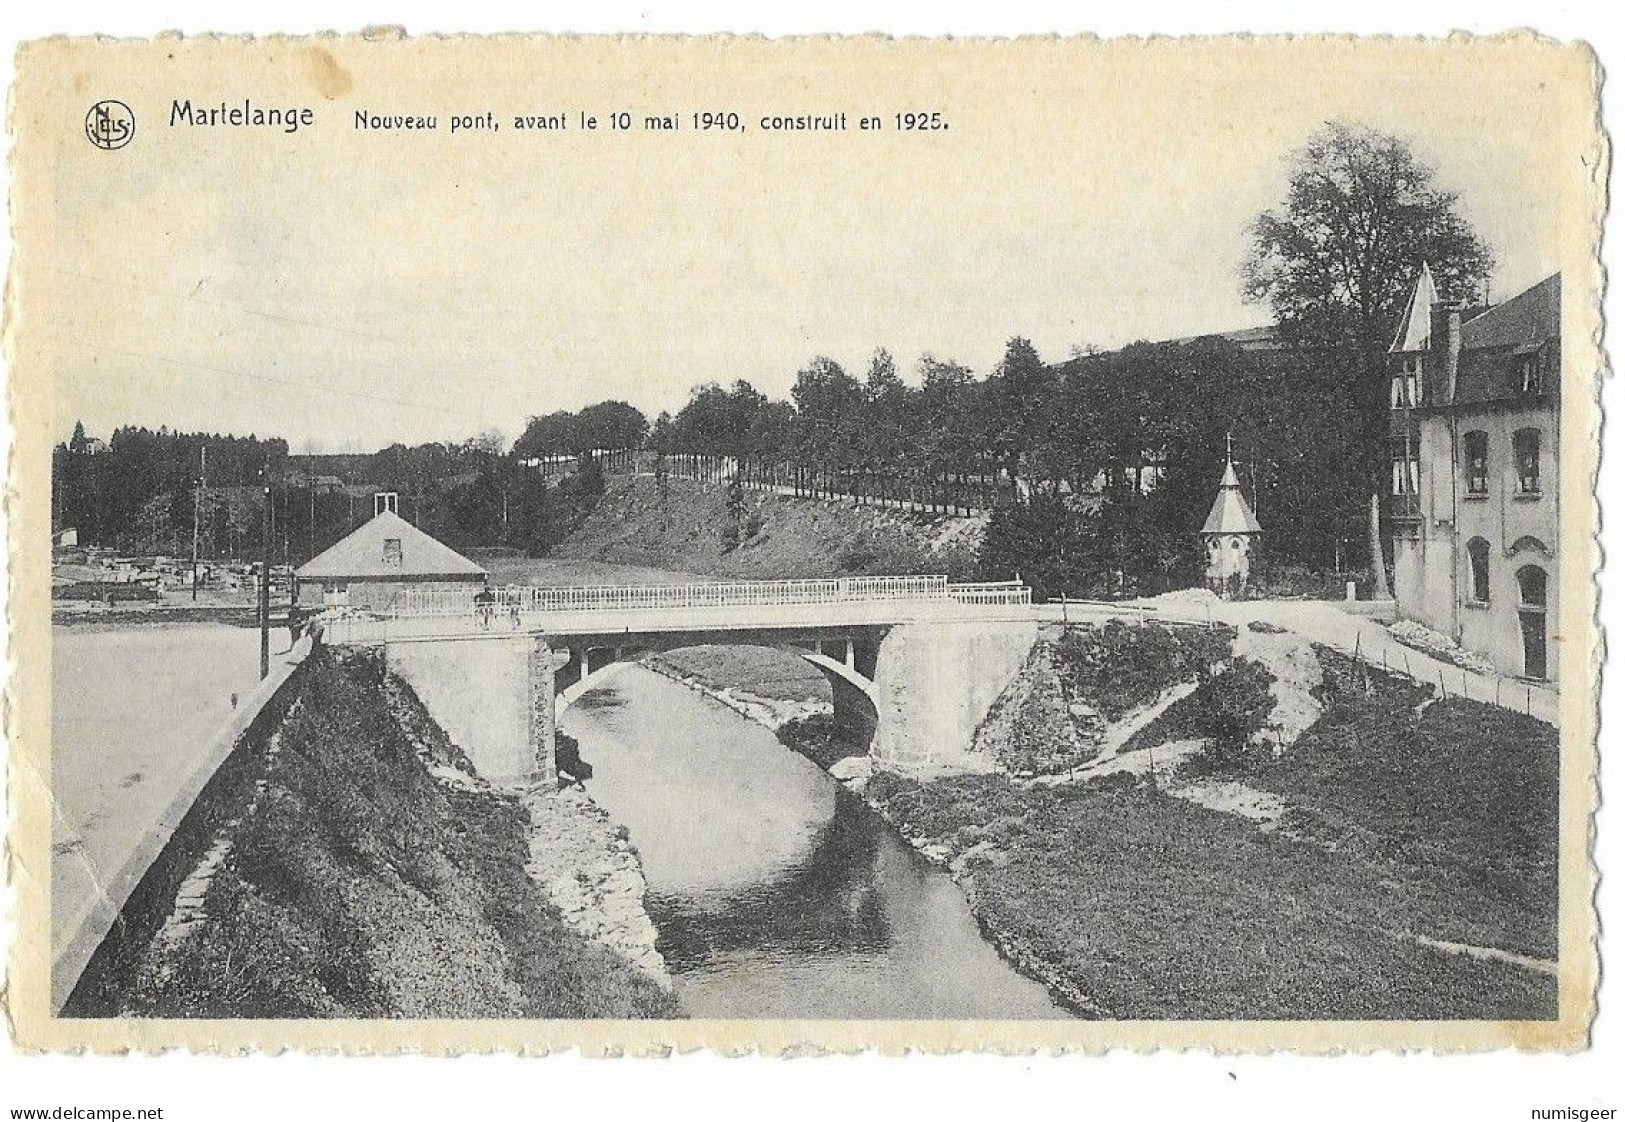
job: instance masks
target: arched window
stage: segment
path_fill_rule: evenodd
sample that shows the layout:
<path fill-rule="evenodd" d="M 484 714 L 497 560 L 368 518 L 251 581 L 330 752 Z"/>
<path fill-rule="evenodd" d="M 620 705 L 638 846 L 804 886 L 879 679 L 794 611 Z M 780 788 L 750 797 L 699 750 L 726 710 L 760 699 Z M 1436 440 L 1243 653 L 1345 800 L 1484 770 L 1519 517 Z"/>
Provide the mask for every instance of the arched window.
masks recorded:
<path fill-rule="evenodd" d="M 1487 433 L 1480 431 L 1473 431 L 1463 434 L 1462 442 L 1465 479 L 1467 494 L 1487 494 L 1489 469 L 1488 460 L 1488 440 Z"/>
<path fill-rule="evenodd" d="M 1486 605 L 1490 600 L 1489 584 L 1489 543 L 1481 537 L 1475 537 L 1466 544 L 1469 572 L 1469 595 L 1472 602 Z"/>
<path fill-rule="evenodd" d="M 1539 429 L 1526 428 L 1518 430 L 1514 433 L 1514 446 L 1518 475 L 1518 489 L 1520 493 L 1533 495 L 1540 493 L 1540 444 L 1541 434 Z"/>
<path fill-rule="evenodd" d="M 1531 565 L 1520 568 L 1516 573 L 1520 595 L 1520 607 L 1526 610 L 1542 610 L 1546 607 L 1547 591 L 1547 574 L 1541 567 Z"/>

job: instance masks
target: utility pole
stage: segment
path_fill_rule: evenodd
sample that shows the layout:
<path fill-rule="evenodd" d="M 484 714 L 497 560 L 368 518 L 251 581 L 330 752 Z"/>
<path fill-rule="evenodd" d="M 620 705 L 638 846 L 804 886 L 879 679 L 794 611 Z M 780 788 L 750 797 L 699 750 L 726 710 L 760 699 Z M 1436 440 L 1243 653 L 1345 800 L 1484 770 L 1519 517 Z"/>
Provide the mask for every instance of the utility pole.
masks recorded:
<path fill-rule="evenodd" d="M 203 496 L 206 486 L 207 444 L 201 446 L 200 457 L 200 473 L 195 493 L 193 546 L 192 557 L 192 601 L 197 601 L 199 578 L 199 560 L 200 530 Z"/>
<path fill-rule="evenodd" d="M 265 679 L 269 674 L 269 654 L 270 571 L 272 558 L 272 538 L 273 522 L 271 481 L 268 461 L 264 470 L 264 489 L 265 509 L 263 521 L 261 573 L 258 594 L 258 615 L 260 630 L 260 679 Z"/>

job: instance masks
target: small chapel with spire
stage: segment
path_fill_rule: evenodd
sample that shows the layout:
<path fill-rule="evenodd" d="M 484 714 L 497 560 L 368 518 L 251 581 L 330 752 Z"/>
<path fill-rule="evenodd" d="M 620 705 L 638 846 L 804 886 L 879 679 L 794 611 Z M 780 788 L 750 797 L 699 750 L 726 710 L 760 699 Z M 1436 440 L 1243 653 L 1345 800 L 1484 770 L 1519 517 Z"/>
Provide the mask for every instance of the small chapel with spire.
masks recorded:
<path fill-rule="evenodd" d="M 1218 595 L 1228 598 L 1241 594 L 1247 587 L 1254 548 L 1263 531 L 1242 492 L 1240 481 L 1234 466 L 1231 436 L 1226 435 L 1226 460 L 1219 491 L 1200 535 L 1208 561 L 1205 575 L 1208 587 Z"/>

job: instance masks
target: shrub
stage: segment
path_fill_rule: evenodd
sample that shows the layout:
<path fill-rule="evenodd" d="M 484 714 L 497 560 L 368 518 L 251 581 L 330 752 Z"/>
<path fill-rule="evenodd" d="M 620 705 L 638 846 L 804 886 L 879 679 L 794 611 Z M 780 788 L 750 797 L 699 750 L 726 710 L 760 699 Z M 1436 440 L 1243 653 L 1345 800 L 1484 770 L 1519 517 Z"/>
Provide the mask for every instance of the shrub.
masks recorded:
<path fill-rule="evenodd" d="M 1172 627 L 1157 623 L 1127 624 L 1113 620 L 1100 627 L 1085 626 L 1068 630 L 1058 646 L 1060 668 L 1073 692 L 1109 720 L 1116 721 L 1133 709 L 1153 700 L 1172 685 L 1193 678 L 1215 662 L 1227 658 L 1234 633 L 1228 629 Z"/>
<path fill-rule="evenodd" d="M 1201 775 L 1236 771 L 1243 763 L 1251 738 L 1262 729 L 1273 707 L 1271 689 L 1273 677 L 1263 665 L 1247 660 L 1239 660 L 1200 689 L 1201 705 L 1198 722 L 1207 743 L 1188 766 Z"/>
<path fill-rule="evenodd" d="M 847 572 L 856 572 L 864 569 L 873 563 L 877 556 L 872 541 L 868 535 L 860 535 L 849 542 L 840 549 L 836 557 L 838 569 Z"/>
<path fill-rule="evenodd" d="M 787 722 L 779 728 L 776 734 L 781 743 L 806 757 L 826 771 L 841 759 L 864 754 L 863 747 L 855 743 L 849 733 L 835 722 L 834 718 L 826 713 Z"/>

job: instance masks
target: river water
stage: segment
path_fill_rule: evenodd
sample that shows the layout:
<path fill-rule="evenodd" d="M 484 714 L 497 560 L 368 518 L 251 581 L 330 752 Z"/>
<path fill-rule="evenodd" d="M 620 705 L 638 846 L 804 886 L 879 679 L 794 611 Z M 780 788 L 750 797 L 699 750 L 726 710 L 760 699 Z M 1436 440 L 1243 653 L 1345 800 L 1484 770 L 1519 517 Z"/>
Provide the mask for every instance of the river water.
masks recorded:
<path fill-rule="evenodd" d="M 921 1018 L 1033 1019 L 1063 1017 L 1042 987 L 1018 974 L 983 940 L 959 887 L 907 846 L 871 809 L 763 728 L 693 690 L 641 668 L 630 668 L 571 707 L 564 724 L 596 771 L 588 791 L 627 828 L 640 851 L 649 888 L 648 905 L 681 1002 L 690 1016 L 724 1018 Z"/>

